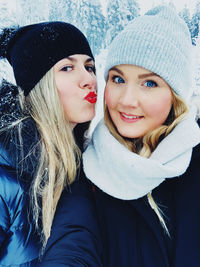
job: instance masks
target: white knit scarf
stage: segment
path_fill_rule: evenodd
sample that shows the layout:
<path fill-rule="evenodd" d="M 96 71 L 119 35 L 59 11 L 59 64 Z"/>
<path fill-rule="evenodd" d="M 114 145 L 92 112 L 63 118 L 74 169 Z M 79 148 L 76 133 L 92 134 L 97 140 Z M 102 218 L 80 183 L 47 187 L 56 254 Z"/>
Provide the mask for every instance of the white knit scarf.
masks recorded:
<path fill-rule="evenodd" d="M 156 187 L 166 179 L 176 177 L 182 175 L 187 169 L 191 160 L 192 150 L 193 147 L 200 143 L 200 130 L 198 125 L 195 120 L 195 116 L 194 112 L 190 112 L 186 119 L 179 123 L 169 135 L 163 139 L 149 158 L 145 158 L 137 154 L 130 151 L 116 140 L 110 133 L 103 120 L 100 121 L 93 133 L 92 138 L 86 150 L 83 154 L 83 161 L 84 171 L 88 179 L 92 181 L 95 185 L 108 194 L 120 199 L 127 200 L 136 199 L 145 195 Z"/>

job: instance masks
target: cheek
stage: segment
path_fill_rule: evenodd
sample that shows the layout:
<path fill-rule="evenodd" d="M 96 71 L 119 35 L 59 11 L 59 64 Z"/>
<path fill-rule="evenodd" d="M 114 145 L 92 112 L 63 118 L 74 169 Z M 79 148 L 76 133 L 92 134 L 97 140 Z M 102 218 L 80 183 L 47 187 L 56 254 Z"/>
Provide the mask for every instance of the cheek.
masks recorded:
<path fill-rule="evenodd" d="M 79 98 L 77 94 L 76 90 L 72 90 L 76 88 L 69 87 L 65 85 L 63 85 L 63 87 L 61 86 L 57 89 L 59 98 L 60 100 L 61 105 L 62 105 L 65 112 L 66 113 L 70 112 L 69 111 L 74 109 L 77 108 L 77 104 L 80 105 L 79 100 Z"/>
<path fill-rule="evenodd" d="M 171 109 L 172 105 L 172 97 L 171 93 L 167 93 L 169 94 L 164 94 L 157 97 L 152 98 L 152 100 L 151 101 L 147 101 L 146 105 L 146 109 L 147 113 L 149 113 L 152 117 L 156 117 L 161 120 L 165 121 Z"/>
<path fill-rule="evenodd" d="M 93 82 L 95 90 L 96 92 L 97 90 L 97 78 L 95 74 L 94 74 L 93 78 Z"/>
<path fill-rule="evenodd" d="M 56 85 L 59 96 L 61 100 L 61 101 L 67 99 L 65 98 L 69 98 L 73 97 L 74 93 L 74 91 L 75 91 L 73 87 L 74 87 L 73 83 L 68 81 L 70 80 L 68 79 L 57 79 L 56 81 Z"/>
<path fill-rule="evenodd" d="M 113 94 L 113 90 L 110 88 L 106 87 L 105 90 L 105 94 L 104 96 L 106 104 L 108 108 L 108 109 L 113 108 L 116 104 L 117 100 L 116 102 L 116 96 L 117 95 Z"/>
<path fill-rule="evenodd" d="M 72 99 L 72 95 L 70 94 L 69 90 L 59 90 L 58 88 L 58 95 L 61 103 L 64 107 L 69 104 L 69 99 Z"/>
<path fill-rule="evenodd" d="M 70 103 L 68 99 L 70 99 L 64 95 L 63 94 L 58 92 L 59 100 L 60 98 L 60 103 L 64 110 L 66 114 L 66 111 L 67 113 L 70 108 Z"/>
<path fill-rule="evenodd" d="M 59 74 L 58 72 L 56 76 L 55 74 L 55 82 L 57 89 L 57 90 L 60 95 L 61 97 L 61 95 L 66 96 L 64 95 L 69 95 L 69 94 L 72 90 L 73 87 L 75 83 L 71 77 L 68 77 L 70 76 L 65 74 L 67 73 L 61 72 Z"/>

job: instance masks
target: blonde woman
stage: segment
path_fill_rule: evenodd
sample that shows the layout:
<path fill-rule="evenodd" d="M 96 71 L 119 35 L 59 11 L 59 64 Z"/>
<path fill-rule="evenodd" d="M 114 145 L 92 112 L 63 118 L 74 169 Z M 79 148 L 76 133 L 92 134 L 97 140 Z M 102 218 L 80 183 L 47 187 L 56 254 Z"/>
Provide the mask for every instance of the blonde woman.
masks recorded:
<path fill-rule="evenodd" d="M 51 227 L 58 202 L 62 204 L 73 202 L 71 210 L 81 209 L 89 199 L 86 193 L 88 187 L 82 180 L 83 175 L 80 164 L 83 136 L 84 132 L 88 127 L 88 122 L 94 117 L 96 97 L 96 81 L 94 59 L 89 45 L 85 37 L 77 28 L 70 24 L 62 22 L 46 22 L 13 29 L 6 28 L 2 32 L 0 38 L 0 48 L 1 58 L 6 58 L 12 66 L 16 81 L 17 87 L 4 81 L 0 92 L 1 96 L 0 105 L 1 117 L 0 184 L 0 266 L 34 266 L 40 251 L 44 251 L 48 239 L 51 233 Z M 81 255 L 81 249 L 77 251 L 80 253 L 75 257 L 72 239 L 76 239 L 76 218 L 80 217 L 80 226 L 84 227 L 83 218 L 85 214 L 78 213 L 76 217 L 68 214 L 62 214 L 72 225 L 69 231 L 69 241 L 68 250 L 69 256 L 66 261 L 70 264 L 82 257 L 95 267 L 95 257 L 91 258 L 85 252 Z M 84 242 L 93 234 L 83 230 Z M 80 195 L 76 191 L 76 187 L 80 187 Z M 77 237 L 80 243 L 82 236 Z M 95 241 L 91 237 L 91 244 Z"/>
<path fill-rule="evenodd" d="M 105 110 L 104 119 L 97 126 L 93 133 L 92 140 L 83 155 L 83 162 L 85 174 L 93 184 L 102 239 L 103 251 L 103 266 L 114 267 L 128 266 L 147 267 L 184 267 L 200 265 L 200 229 L 200 207 L 198 199 L 200 184 L 199 174 L 200 150 L 200 131 L 196 118 L 196 110 L 190 103 L 191 89 L 190 58 L 191 46 L 190 35 L 186 25 L 178 16 L 172 8 L 165 6 L 158 6 L 144 15 L 133 20 L 114 40 L 109 48 L 106 62 L 105 73 L 106 84 L 105 91 Z"/>

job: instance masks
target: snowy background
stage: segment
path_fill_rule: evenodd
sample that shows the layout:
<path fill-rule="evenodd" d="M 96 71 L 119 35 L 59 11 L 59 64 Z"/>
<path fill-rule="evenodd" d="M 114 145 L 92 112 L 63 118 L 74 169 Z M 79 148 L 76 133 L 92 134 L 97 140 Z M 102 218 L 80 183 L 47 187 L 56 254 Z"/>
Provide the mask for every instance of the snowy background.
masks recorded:
<path fill-rule="evenodd" d="M 98 82 L 98 100 L 96 108 L 96 122 L 102 115 L 104 82 L 103 75 L 103 68 L 107 51 L 106 49 L 115 36 L 124 28 L 126 24 L 137 16 L 144 14 L 147 10 L 156 5 L 166 3 L 175 7 L 180 16 L 184 19 L 187 24 L 191 34 L 191 38 L 193 45 L 194 65 L 194 88 L 195 94 L 200 95 L 200 35 L 199 31 L 200 19 L 200 0 L 155 0 L 80 0 L 0 0 L 0 28 L 16 25 L 22 26 L 27 24 L 45 21 L 59 20 L 71 23 L 78 27 L 87 37 L 89 41 L 95 56 L 96 62 Z M 0 80 L 4 78 L 14 83 L 14 78 L 11 68 L 5 60 L 0 60 Z"/>

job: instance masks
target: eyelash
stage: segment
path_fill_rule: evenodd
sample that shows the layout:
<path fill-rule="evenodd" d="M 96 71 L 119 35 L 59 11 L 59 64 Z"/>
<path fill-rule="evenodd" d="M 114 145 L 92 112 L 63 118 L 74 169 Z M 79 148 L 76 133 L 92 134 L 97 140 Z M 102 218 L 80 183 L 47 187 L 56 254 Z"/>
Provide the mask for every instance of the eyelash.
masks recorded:
<path fill-rule="evenodd" d="M 69 68 L 73 69 L 73 66 L 69 65 L 63 67 L 62 66 L 61 71 L 68 71 L 68 67 Z"/>
<path fill-rule="evenodd" d="M 115 75 L 114 74 L 111 78 L 112 81 L 117 84 L 124 83 L 124 79 L 119 76 Z M 122 80 L 122 82 L 116 81 L 117 77 L 118 78 Z"/>
<path fill-rule="evenodd" d="M 158 86 L 158 85 L 155 81 L 151 80 L 147 80 L 142 84 L 146 87 L 153 88 Z M 148 86 L 144 84 L 146 83 L 151 83 L 155 85 L 153 86 Z"/>
<path fill-rule="evenodd" d="M 151 80 L 147 80 L 143 83 L 141 84 L 148 88 L 153 88 L 158 86 L 158 85 L 155 81 Z M 125 83 L 123 78 L 117 75 L 113 75 L 111 78 L 112 81 L 117 84 Z M 155 85 L 152 86 L 148 86 L 144 84 L 146 83 L 151 83 Z M 117 79 L 121 79 L 121 82 L 115 80 Z"/>
<path fill-rule="evenodd" d="M 96 70 L 95 66 L 87 66 L 86 64 L 85 69 L 89 72 L 94 72 L 92 73 L 96 74 Z M 73 68 L 73 66 L 72 65 L 68 65 L 63 67 L 62 66 L 61 71 L 62 71 L 66 72 L 72 70 Z M 67 69 L 70 68 L 70 70 Z"/>
<path fill-rule="evenodd" d="M 85 66 L 86 70 L 90 72 L 94 72 L 92 73 L 96 74 L 96 70 L 95 66 L 91 65 L 92 66 Z"/>

